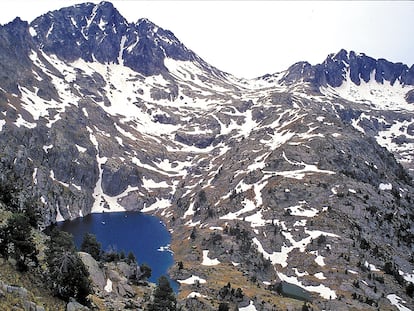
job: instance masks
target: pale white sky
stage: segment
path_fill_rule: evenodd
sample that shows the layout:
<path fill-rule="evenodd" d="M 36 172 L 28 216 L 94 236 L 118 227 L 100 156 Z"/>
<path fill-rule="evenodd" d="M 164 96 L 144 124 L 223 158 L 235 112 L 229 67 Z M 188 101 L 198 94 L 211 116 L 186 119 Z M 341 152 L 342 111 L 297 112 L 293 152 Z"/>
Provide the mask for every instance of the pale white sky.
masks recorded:
<path fill-rule="evenodd" d="M 240 77 L 251 78 L 284 70 L 297 61 L 305 60 L 313 64 L 322 62 L 329 53 L 337 52 L 342 48 L 364 53 L 375 58 L 385 58 L 394 62 L 400 61 L 410 66 L 414 63 L 414 45 L 413 41 L 414 17 L 414 1 L 322 1 L 318 2 L 312 1 L 176 1 L 113 0 L 114 5 L 129 22 L 135 22 L 140 18 L 145 17 L 161 27 L 172 31 L 180 41 L 213 66 Z M 30 22 L 36 17 L 48 11 L 86 1 L 79 0 L 1 0 L 0 24 L 7 23 L 17 16 Z M 96 3 L 101 1 L 89 0 Z"/>

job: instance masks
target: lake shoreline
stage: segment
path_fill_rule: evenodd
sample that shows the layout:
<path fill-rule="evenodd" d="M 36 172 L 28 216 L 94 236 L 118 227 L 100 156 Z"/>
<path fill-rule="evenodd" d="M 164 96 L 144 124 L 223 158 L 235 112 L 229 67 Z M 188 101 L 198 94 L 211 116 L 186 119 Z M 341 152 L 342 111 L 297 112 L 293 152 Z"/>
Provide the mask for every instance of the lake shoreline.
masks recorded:
<path fill-rule="evenodd" d="M 59 222 L 55 225 L 61 230 L 71 233 L 74 238 L 75 245 L 79 248 L 82 242 L 83 237 L 86 233 L 90 233 L 94 234 L 105 252 L 110 251 L 123 252 L 127 255 L 130 251 L 135 255 L 138 264 L 147 264 L 152 270 L 152 274 L 148 281 L 155 283 L 161 275 L 167 276 L 175 292 L 178 293 L 179 289 L 179 284 L 170 278 L 169 271 L 175 263 L 173 253 L 170 248 L 172 238 L 166 224 L 159 217 L 136 211 L 126 211 L 124 212 L 114 212 L 92 213 L 80 218 Z"/>

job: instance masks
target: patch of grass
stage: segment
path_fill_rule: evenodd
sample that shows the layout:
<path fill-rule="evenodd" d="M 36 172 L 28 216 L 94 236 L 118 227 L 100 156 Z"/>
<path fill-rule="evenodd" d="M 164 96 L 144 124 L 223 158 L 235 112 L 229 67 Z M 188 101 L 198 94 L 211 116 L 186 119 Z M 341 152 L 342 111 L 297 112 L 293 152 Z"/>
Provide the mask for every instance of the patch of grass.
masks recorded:
<path fill-rule="evenodd" d="M 28 300 L 33 302 L 36 304 L 44 307 L 46 311 L 51 310 L 65 310 L 66 306 L 66 303 L 52 296 L 50 292 L 46 289 L 40 278 L 38 271 L 31 271 L 24 273 L 17 272 L 11 264 L 3 259 L 0 259 L 0 280 L 7 284 L 22 287 L 28 290 Z M 0 310 L 8 310 L 14 306 L 23 308 L 24 300 L 16 295 L 12 294 L 7 294 L 8 298 L 0 301 Z"/>

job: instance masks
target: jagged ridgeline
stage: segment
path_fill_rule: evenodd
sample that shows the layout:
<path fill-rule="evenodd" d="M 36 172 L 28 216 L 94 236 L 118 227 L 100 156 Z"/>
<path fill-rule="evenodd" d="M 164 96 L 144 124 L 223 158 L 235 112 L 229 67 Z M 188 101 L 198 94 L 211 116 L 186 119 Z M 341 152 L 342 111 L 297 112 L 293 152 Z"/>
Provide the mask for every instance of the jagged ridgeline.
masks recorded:
<path fill-rule="evenodd" d="M 130 24 L 109 1 L 98 4 L 86 3 L 47 13 L 28 23 L 19 19 L 0 27 L 0 179 L 5 190 L 12 180 L 15 189 L 20 189 L 14 203 L 20 211 L 35 206 L 41 226 L 46 226 L 62 220 L 82 217 L 92 212 L 141 211 L 159 215 L 172 233 L 172 249 L 178 266 L 171 269 L 171 276 L 181 283 L 178 304 L 186 310 L 215 310 L 239 306 L 241 310 L 298 309 L 302 308 L 346 310 L 392 310 L 400 307 L 413 308 L 413 254 L 414 84 L 414 67 L 343 50 L 329 56 L 320 64 L 313 66 L 305 62 L 295 64 L 285 71 L 249 80 L 239 79 L 208 64 L 181 43 L 174 35 L 145 19 Z"/>

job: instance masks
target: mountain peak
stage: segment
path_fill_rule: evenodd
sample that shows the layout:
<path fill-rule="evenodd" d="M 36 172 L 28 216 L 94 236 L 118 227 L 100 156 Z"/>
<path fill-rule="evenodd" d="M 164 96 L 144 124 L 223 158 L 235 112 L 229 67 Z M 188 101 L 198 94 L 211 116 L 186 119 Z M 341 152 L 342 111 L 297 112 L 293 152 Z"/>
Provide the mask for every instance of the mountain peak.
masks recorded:
<path fill-rule="evenodd" d="M 406 65 L 401 63 L 393 63 L 384 59 L 375 59 L 363 53 L 358 53 L 341 49 L 339 52 L 330 54 L 327 57 L 322 63 L 314 66 L 306 65 L 306 62 L 300 62 L 295 64 L 290 67 L 281 82 L 291 84 L 300 81 L 309 82 L 315 87 L 325 86 L 340 87 L 345 80 L 350 79 L 354 84 L 359 85 L 363 82 L 367 83 L 372 80 L 374 80 L 379 83 L 383 83 L 387 81 L 393 86 L 397 81 L 403 85 L 414 85 L 414 70 Z"/>
<path fill-rule="evenodd" d="M 114 7 L 112 3 L 108 1 L 102 1 L 96 6 L 106 8 L 110 8 L 114 9 Z"/>
<path fill-rule="evenodd" d="M 38 44 L 46 53 L 53 54 L 66 61 L 74 61 L 78 59 L 83 59 L 88 62 L 97 61 L 101 63 L 121 63 L 140 73 L 147 75 L 158 74 L 168 69 L 164 66 L 164 58 L 167 57 L 179 60 L 190 60 L 196 58 L 193 52 L 189 51 L 172 33 L 157 26 L 146 18 L 139 19 L 137 23 L 129 24 L 111 3 L 105 1 L 98 4 L 86 3 L 57 10 L 41 16 L 32 22 L 31 26 L 36 34 L 35 39 Z"/>
<path fill-rule="evenodd" d="M 329 57 L 333 59 L 344 60 L 348 60 L 348 54 L 349 54 L 347 50 L 343 49 L 340 50 L 340 51 L 335 54 L 331 54 L 327 57 Z M 350 52 L 353 53 L 353 51 Z"/>

